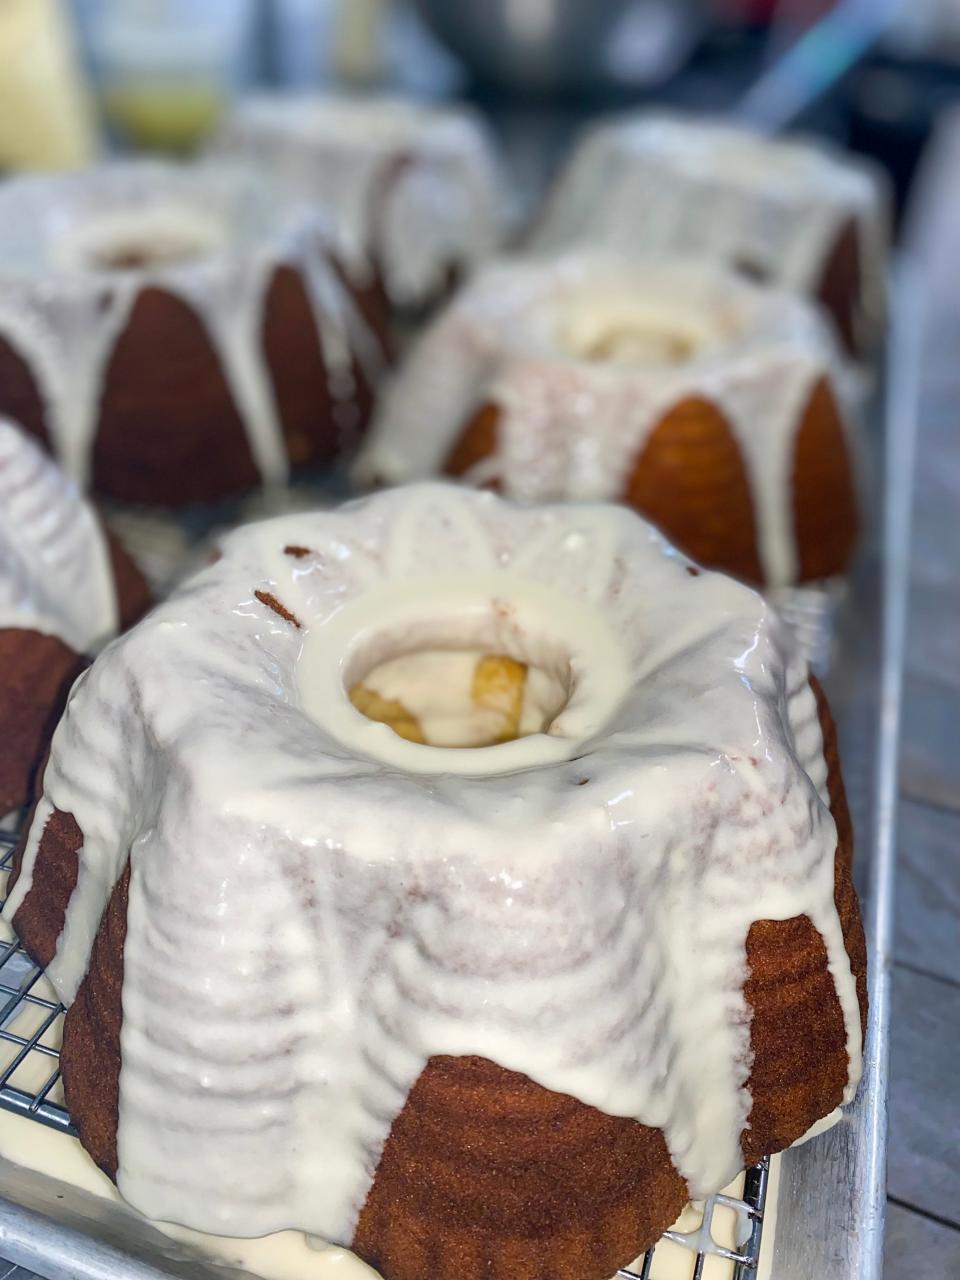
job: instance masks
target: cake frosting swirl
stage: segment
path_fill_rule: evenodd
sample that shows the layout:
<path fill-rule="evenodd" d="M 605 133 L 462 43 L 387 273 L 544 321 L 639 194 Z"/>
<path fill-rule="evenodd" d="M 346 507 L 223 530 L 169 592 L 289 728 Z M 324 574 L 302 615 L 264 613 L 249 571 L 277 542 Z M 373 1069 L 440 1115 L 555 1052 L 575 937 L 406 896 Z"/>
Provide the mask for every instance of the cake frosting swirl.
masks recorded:
<path fill-rule="evenodd" d="M 79 653 L 91 653 L 115 633 L 119 624 L 119 610 L 106 540 L 94 513 L 71 483 L 17 426 L 0 417 L 0 629 L 30 630 L 57 637 Z"/>

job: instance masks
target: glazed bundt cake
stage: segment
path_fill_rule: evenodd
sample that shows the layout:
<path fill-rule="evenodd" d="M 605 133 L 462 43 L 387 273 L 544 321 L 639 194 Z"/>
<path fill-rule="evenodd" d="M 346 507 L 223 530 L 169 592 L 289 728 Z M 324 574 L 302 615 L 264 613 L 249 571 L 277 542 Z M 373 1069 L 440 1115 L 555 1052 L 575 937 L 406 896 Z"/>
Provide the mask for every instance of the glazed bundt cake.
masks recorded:
<path fill-rule="evenodd" d="M 529 501 L 576 499 L 624 501 L 652 520 L 690 557 L 759 585 L 782 587 L 843 573 L 855 546 L 858 522 L 847 386 L 830 336 L 805 301 L 745 281 L 712 264 L 640 261 L 604 252 L 580 252 L 548 262 L 537 259 L 504 260 L 479 273 L 429 329 L 385 393 L 355 475 L 362 485 L 400 482 L 443 473 Z"/>
<path fill-rule="evenodd" d="M 349 277 L 363 291 L 373 315 L 391 306 L 406 311 L 422 308 L 448 289 L 452 281 L 494 250 L 502 236 L 502 183 L 494 145 L 478 117 L 461 107 L 421 103 L 389 96 L 259 95 L 241 102 L 221 133 L 216 147 L 221 153 L 243 156 L 300 188 L 334 218 L 338 255 Z"/>
<path fill-rule="evenodd" d="M 149 603 L 147 584 L 118 543 L 103 531 L 90 507 L 29 438 L 11 423 L 0 418 L 0 817 L 26 804 L 31 782 L 72 683 L 86 664 L 89 653 L 142 614 Z"/>
<path fill-rule="evenodd" d="M 0 411 L 13 415 L 54 453 L 74 480 L 121 501 L 178 505 L 211 500 L 286 478 L 291 466 L 319 466 L 356 441 L 369 413 L 372 387 L 381 370 L 382 343 L 361 316 L 331 264 L 323 225 L 255 171 L 238 168 L 185 169 L 172 165 L 131 161 L 64 176 L 31 176 L 8 182 L 0 193 Z"/>
<path fill-rule="evenodd" d="M 891 220 L 887 188 L 879 172 L 860 159 L 832 150 L 820 140 L 771 138 L 707 118 L 632 113 L 589 129 L 562 172 L 530 241 L 532 250 L 552 254 L 576 245 L 609 247 L 628 252 L 696 254 L 713 257 L 753 277 L 818 299 L 831 315 L 848 349 L 862 356 L 875 348 L 881 337 L 886 308 L 886 274 Z"/>
<path fill-rule="evenodd" d="M 17 857 L 6 913 L 68 1007 L 61 1063 L 67 1101 L 82 1142 L 131 1203 L 148 1215 L 216 1233 L 255 1236 L 290 1227 L 351 1247 L 388 1279 L 605 1280 L 658 1238 L 689 1198 L 719 1189 L 747 1162 L 791 1144 L 854 1092 L 860 1075 L 866 954 L 850 872 L 851 834 L 828 708 L 761 597 L 730 579 L 698 569 L 624 506 L 524 507 L 454 485 L 397 489 L 325 514 L 281 517 L 228 534 L 220 557 L 103 654 L 77 684 L 53 742 L 40 798 Z M 446 687 L 443 745 L 433 745 L 427 708 Z"/>

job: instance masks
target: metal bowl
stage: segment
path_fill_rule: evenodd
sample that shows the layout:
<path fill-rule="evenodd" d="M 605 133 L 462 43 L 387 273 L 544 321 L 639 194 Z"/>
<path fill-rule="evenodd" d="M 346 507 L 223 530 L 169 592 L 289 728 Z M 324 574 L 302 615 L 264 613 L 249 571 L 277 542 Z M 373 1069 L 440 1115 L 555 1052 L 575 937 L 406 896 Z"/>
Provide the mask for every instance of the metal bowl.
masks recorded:
<path fill-rule="evenodd" d="M 418 9 L 432 30 L 478 79 L 525 91 L 539 92 L 600 87 L 643 87 L 667 78 L 681 65 L 701 35 L 706 21 L 706 0 L 417 0 Z"/>

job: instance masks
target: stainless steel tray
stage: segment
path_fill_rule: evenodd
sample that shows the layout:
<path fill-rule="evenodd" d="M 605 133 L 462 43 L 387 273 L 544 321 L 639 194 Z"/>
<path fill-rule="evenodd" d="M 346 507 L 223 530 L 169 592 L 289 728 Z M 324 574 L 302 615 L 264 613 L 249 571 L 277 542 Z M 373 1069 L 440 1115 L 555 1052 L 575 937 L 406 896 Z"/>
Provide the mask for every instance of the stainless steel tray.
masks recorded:
<path fill-rule="evenodd" d="M 898 740 L 907 591 L 912 459 L 918 391 L 920 298 L 909 264 L 903 264 L 896 285 L 895 329 L 890 346 L 886 406 L 870 449 L 876 472 L 876 503 L 866 548 L 845 600 L 831 608 L 832 656 L 821 668 L 838 723 L 858 846 L 855 872 L 863 903 L 870 955 L 870 1009 L 864 1081 L 855 1104 L 831 1132 L 783 1156 L 771 1270 L 774 1280 L 882 1280 L 890 948 Z M 0 1254 L 49 1278 L 160 1280 L 169 1276 L 216 1277 L 249 1275 L 199 1260 L 129 1211 L 0 1159 Z M 63 1126 L 65 1118 L 55 1102 L 57 1084 L 53 1059 L 48 1085 L 28 1098 L 3 1084 L 0 1106 L 34 1115 L 36 1122 Z M 801 628 L 824 604 L 799 593 L 788 604 Z M 56 1013 L 38 1002 L 38 1026 Z M 755 1246 L 761 1213 L 744 1214 L 752 1223 Z M 695 1253 L 691 1253 L 691 1280 L 701 1275 Z M 751 1267 L 740 1265 L 740 1276 L 753 1275 Z M 823 619 L 813 616 L 813 631 Z"/>

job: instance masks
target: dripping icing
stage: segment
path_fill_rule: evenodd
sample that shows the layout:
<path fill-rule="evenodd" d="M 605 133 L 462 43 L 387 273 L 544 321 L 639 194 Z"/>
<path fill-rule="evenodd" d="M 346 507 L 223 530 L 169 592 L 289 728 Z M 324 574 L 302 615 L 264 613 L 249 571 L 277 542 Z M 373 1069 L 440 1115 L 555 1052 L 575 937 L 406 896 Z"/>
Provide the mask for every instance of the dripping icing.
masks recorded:
<path fill-rule="evenodd" d="M 13 424 L 0 417 L 0 628 L 30 629 L 59 638 L 78 653 L 90 653 L 116 632 L 119 623 L 118 608 L 106 540 L 92 511 L 74 487 L 32 440 Z"/>

